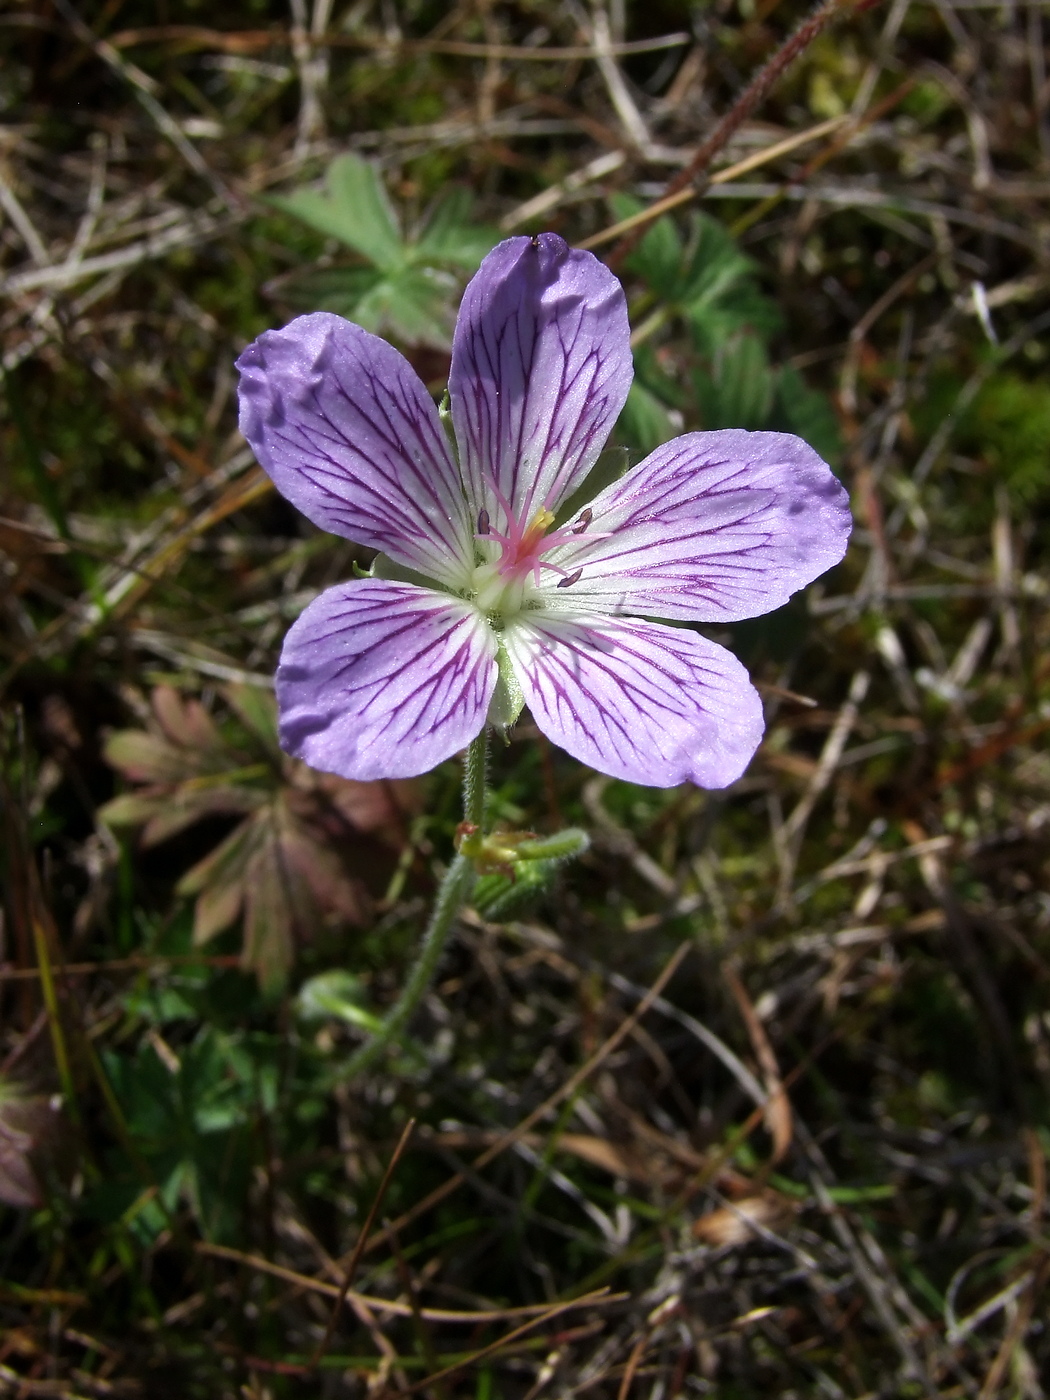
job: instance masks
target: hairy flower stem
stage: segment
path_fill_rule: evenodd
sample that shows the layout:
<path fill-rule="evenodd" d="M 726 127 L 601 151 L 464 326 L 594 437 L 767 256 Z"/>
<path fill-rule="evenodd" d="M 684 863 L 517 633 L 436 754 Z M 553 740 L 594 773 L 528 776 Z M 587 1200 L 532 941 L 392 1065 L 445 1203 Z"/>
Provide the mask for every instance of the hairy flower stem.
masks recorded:
<path fill-rule="evenodd" d="M 456 854 L 440 885 L 418 957 L 410 972 L 401 994 L 374 1036 L 354 1053 L 341 1071 L 340 1078 L 351 1079 L 373 1065 L 391 1043 L 398 1038 L 430 986 L 456 917 L 470 893 L 476 877 L 475 865 L 467 856 Z M 465 758 L 463 795 L 464 821 L 482 829 L 486 797 L 487 736 L 484 731 L 470 744 Z"/>
<path fill-rule="evenodd" d="M 463 791 L 464 821 L 473 825 L 483 832 L 487 786 L 487 756 L 488 736 L 484 728 L 481 733 L 470 745 L 465 756 Z"/>

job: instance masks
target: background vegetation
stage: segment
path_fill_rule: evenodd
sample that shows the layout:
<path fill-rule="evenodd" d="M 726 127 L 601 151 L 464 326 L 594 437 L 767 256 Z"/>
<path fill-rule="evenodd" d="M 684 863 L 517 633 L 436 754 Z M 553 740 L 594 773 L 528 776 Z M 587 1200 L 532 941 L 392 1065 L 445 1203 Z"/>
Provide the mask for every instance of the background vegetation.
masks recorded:
<path fill-rule="evenodd" d="M 1050 1148 L 1050 805 L 1047 522 L 1050 515 L 1050 109 L 1044 0 L 903 0 L 844 8 L 751 108 L 733 105 L 805 14 L 796 1 L 475 0 L 229 0 L 27 0 L 0 6 L 0 568 L 4 910 L 0 966 L 0 1393 L 21 1397 L 596 1396 L 1041 1397 L 1048 1387 L 1046 1154 Z M 618 434 L 633 455 L 685 426 L 778 426 L 806 434 L 850 486 L 857 524 L 847 562 L 778 614 L 720 633 L 748 663 L 768 702 L 768 737 L 747 775 L 726 794 L 638 789 L 585 772 L 523 721 L 495 760 L 496 814 L 508 824 L 587 826 L 593 850 L 555 885 L 483 881 L 408 1042 L 360 1083 L 340 1069 L 400 986 L 459 816 L 455 765 L 408 785 L 357 786 L 308 772 L 276 749 L 269 682 L 284 629 L 308 599 L 366 555 L 315 530 L 272 492 L 235 430 L 233 357 L 248 339 L 303 307 L 332 306 L 393 338 L 440 393 L 459 290 L 487 248 L 508 230 L 556 229 L 578 244 L 654 203 L 713 135 L 693 193 L 630 248 L 613 236 L 595 244 L 626 280 L 639 378 Z"/>

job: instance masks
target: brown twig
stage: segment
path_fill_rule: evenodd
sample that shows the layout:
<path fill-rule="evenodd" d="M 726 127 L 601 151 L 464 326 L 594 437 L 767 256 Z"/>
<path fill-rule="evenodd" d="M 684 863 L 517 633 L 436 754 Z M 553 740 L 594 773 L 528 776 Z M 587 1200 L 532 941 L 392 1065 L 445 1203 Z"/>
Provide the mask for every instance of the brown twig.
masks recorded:
<path fill-rule="evenodd" d="M 741 176 L 808 143 L 840 129 L 846 119 L 842 117 L 834 117 L 782 139 L 717 172 L 708 183 L 714 185 L 729 183 Z M 699 191 L 695 188 L 685 188 L 666 195 L 653 204 L 581 241 L 577 246 L 585 250 L 590 250 L 636 229 L 642 229 L 661 215 L 680 207 L 698 197 Z M 521 222 L 532 214 L 515 211 L 515 217 Z"/>
<path fill-rule="evenodd" d="M 282 1280 L 301 1289 L 335 1298 L 343 1291 L 341 1285 L 335 1285 L 228 1246 L 201 1241 L 194 1245 L 194 1251 L 199 1254 L 229 1261 Z M 455 1310 L 423 1307 L 419 1314 L 428 1321 L 453 1324 L 474 1325 L 518 1318 L 538 1318 L 550 1312 L 547 1304 L 538 1304 L 500 1309 Z M 351 1289 L 345 1295 L 352 1301 L 359 1302 L 372 1311 L 405 1318 L 413 1317 L 413 1309 L 407 1304 L 391 1299 L 357 1293 Z M 589 1293 L 563 1305 L 562 1310 L 618 1300 L 623 1295 L 611 1295 L 604 1289 L 599 1293 Z"/>
<path fill-rule="evenodd" d="M 412 1384 L 403 1394 L 413 1394 L 430 1386 L 502 1349 L 535 1328 L 554 1319 L 570 1309 L 598 1302 L 612 1301 L 607 1289 L 603 1288 L 576 1300 L 548 1308 L 543 1314 L 524 1323 L 466 1358 Z"/>
<path fill-rule="evenodd" d="M 802 22 L 752 80 L 681 172 L 672 179 L 665 193 L 665 199 L 701 181 L 714 158 L 743 123 L 762 102 L 791 65 L 833 20 L 849 10 L 856 12 L 873 7 L 881 0 L 821 0 L 812 13 Z M 640 226 L 622 238 L 606 261 L 616 271 L 637 245 L 642 235 Z"/>

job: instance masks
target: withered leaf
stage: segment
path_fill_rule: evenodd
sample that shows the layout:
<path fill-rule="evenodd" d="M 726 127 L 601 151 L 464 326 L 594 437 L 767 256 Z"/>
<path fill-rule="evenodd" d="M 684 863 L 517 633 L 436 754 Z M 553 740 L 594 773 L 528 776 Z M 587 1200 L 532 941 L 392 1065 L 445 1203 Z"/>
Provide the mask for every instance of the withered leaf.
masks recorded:
<path fill-rule="evenodd" d="M 740 1198 L 730 1205 L 716 1209 L 702 1216 L 694 1223 L 693 1231 L 698 1238 L 717 1248 L 740 1245 L 759 1237 L 762 1229 L 776 1232 L 788 1223 L 797 1209 L 797 1203 L 775 1191 L 767 1189 L 757 1194 Z"/>
<path fill-rule="evenodd" d="M 239 741 L 230 740 L 200 703 L 162 685 L 152 695 L 154 722 L 149 730 L 124 730 L 109 737 L 105 757 L 139 790 L 116 797 L 100 811 L 101 818 L 114 827 L 138 828 L 141 846 L 156 845 L 206 817 L 225 816 L 244 818 L 217 847 L 182 876 L 176 892 L 196 900 L 193 938 L 199 946 L 243 918 L 244 932 L 243 962 L 269 984 L 283 979 L 292 963 L 296 938 L 307 937 L 321 925 L 362 923 L 372 904 L 363 880 L 346 864 L 364 834 L 388 843 L 398 839 L 417 797 L 415 783 L 360 783 L 317 772 L 283 754 L 278 746 L 276 708 L 272 695 L 255 687 L 228 687 L 222 694 L 246 731 Z"/>
<path fill-rule="evenodd" d="M 174 688 L 162 685 L 153 690 L 152 705 L 161 728 L 167 737 L 178 746 L 203 752 L 214 751 L 222 748 L 222 741 L 218 729 L 200 702 L 193 699 L 183 699 Z"/>
<path fill-rule="evenodd" d="M 32 1159 L 33 1152 L 41 1147 L 54 1130 L 56 1114 L 47 1098 L 39 1095 L 25 1095 L 13 1085 L 0 1081 L 0 1201 L 17 1208 L 32 1208 L 42 1203 L 42 1194 Z"/>

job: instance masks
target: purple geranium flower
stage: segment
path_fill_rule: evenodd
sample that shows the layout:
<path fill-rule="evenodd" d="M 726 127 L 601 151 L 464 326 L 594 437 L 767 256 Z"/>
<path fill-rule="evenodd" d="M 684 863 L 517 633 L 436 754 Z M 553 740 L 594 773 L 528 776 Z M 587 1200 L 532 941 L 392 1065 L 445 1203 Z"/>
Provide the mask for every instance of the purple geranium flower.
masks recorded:
<path fill-rule="evenodd" d="M 283 746 L 314 767 L 360 780 L 421 774 L 466 746 L 487 724 L 509 724 L 525 702 L 543 733 L 582 762 L 613 776 L 648 785 L 726 786 L 743 772 L 764 732 L 761 703 L 739 660 L 693 630 L 648 620 L 725 623 L 766 613 L 842 558 L 851 525 L 846 493 L 821 458 L 797 436 L 736 430 L 687 433 L 665 444 L 559 526 L 556 515 L 590 473 L 626 399 L 633 374 L 626 303 L 620 283 L 598 259 L 547 234 L 508 239 L 488 256 L 466 290 L 455 333 L 449 389 L 458 456 L 430 396 L 406 360 L 388 343 L 333 314 L 313 313 L 263 335 L 240 356 L 241 429 L 278 489 L 316 525 L 382 551 L 374 575 L 331 587 L 306 608 L 286 637 L 276 681 Z"/>

